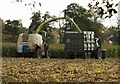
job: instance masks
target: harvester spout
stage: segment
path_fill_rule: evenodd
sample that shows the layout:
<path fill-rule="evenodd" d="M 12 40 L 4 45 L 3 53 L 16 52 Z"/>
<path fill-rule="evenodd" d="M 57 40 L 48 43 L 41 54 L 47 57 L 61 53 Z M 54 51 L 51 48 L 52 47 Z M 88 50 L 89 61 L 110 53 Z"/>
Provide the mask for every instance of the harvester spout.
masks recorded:
<path fill-rule="evenodd" d="M 55 21 L 61 19 L 65 19 L 70 22 L 73 23 L 78 32 L 82 33 L 80 32 L 82 32 L 76 23 L 69 17 L 57 17 L 59 18 L 54 18 L 46 21 L 44 22 L 40 25 L 38 27 L 36 31 L 36 33 L 37 33 L 42 30 L 43 30 L 45 25 L 53 21 Z"/>

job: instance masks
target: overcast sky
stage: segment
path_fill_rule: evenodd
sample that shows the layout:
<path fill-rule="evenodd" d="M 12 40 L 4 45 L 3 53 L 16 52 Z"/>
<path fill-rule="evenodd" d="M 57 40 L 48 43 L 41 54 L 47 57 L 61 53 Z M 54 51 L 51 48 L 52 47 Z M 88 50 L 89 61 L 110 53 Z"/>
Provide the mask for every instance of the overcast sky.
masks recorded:
<path fill-rule="evenodd" d="M 16 0 L 1 0 L 0 3 L 0 18 L 4 20 L 4 21 L 9 19 L 12 20 L 16 19 L 17 20 L 21 19 L 23 24 L 23 26 L 28 27 L 29 27 L 31 21 L 30 20 L 30 19 L 32 12 L 30 9 L 30 8 L 24 6 L 24 2 L 22 3 L 13 3 L 11 2 Z M 87 8 L 88 3 L 92 0 L 34 0 L 37 1 L 41 2 L 41 6 L 38 6 L 32 10 L 34 11 L 38 11 L 39 9 L 42 13 L 43 15 L 46 11 L 50 12 L 50 16 L 51 15 L 59 16 L 60 15 L 60 11 L 64 11 L 62 10 L 66 9 L 67 5 L 71 4 L 72 3 L 78 3 L 79 5 L 85 7 L 83 8 Z M 106 19 L 108 20 L 104 22 L 105 26 L 110 26 L 112 22 L 113 24 L 114 22 L 114 26 L 116 23 L 117 16 L 115 16 L 115 17 L 111 19 Z M 22 0 L 27 2 L 30 1 L 34 1 L 32 0 Z M 62 17 L 62 14 L 61 15 Z"/>

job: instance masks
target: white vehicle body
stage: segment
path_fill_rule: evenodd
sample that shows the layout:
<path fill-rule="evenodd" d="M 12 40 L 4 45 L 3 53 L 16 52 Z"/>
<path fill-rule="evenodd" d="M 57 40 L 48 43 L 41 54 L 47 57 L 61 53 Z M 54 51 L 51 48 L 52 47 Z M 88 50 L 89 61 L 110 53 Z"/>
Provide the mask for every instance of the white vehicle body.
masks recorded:
<path fill-rule="evenodd" d="M 38 34 L 27 34 L 23 33 L 19 35 L 17 43 L 17 52 L 20 53 L 26 53 L 33 52 L 35 50 L 36 46 L 36 45 L 40 47 L 41 49 L 42 47 L 42 42 L 43 44 L 42 37 L 42 36 Z"/>

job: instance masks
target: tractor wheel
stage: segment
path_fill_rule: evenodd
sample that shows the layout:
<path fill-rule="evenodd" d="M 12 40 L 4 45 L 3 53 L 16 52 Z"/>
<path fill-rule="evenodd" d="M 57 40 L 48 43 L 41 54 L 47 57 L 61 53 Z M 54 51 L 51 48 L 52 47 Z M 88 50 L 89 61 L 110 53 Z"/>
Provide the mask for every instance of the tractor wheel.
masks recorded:
<path fill-rule="evenodd" d="M 47 49 L 46 53 L 46 57 L 49 58 L 51 57 L 51 50 L 49 49 Z"/>
<path fill-rule="evenodd" d="M 17 52 L 16 53 L 16 57 L 22 57 L 22 54 Z"/>
<path fill-rule="evenodd" d="M 85 52 L 83 52 L 80 54 L 80 58 L 85 59 Z"/>
<path fill-rule="evenodd" d="M 42 56 L 42 52 L 40 48 L 36 48 L 33 55 L 35 56 L 33 57 L 41 58 Z"/>

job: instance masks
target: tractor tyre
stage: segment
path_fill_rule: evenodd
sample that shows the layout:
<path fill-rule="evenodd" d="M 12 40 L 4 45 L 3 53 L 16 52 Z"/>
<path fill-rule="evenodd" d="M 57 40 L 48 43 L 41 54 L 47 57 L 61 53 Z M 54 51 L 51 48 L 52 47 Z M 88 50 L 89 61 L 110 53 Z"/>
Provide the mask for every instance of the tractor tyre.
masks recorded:
<path fill-rule="evenodd" d="M 22 57 L 22 54 L 17 52 L 16 53 L 16 57 Z"/>
<path fill-rule="evenodd" d="M 45 54 L 47 58 L 50 58 L 51 56 L 51 50 L 49 49 L 48 48 Z"/>
<path fill-rule="evenodd" d="M 41 58 L 42 56 L 42 52 L 40 48 L 36 48 L 33 55 L 35 56 L 33 57 Z"/>

